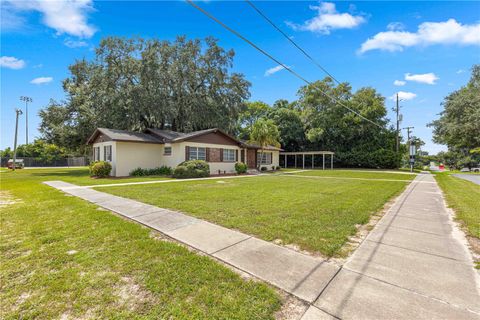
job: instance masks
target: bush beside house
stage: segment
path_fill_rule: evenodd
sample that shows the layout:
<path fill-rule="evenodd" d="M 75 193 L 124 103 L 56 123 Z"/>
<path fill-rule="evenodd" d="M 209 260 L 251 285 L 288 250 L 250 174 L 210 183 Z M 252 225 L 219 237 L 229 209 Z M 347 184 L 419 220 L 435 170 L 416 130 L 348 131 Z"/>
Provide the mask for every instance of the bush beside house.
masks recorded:
<path fill-rule="evenodd" d="M 112 169 L 112 167 L 110 163 L 105 161 L 96 161 L 91 163 L 89 167 L 91 176 L 100 177 L 105 177 L 109 176 Z"/>
<path fill-rule="evenodd" d="M 235 162 L 235 170 L 237 174 L 243 174 L 247 172 L 247 165 L 245 163 L 241 162 L 237 162 L 236 164 Z"/>
<path fill-rule="evenodd" d="M 172 175 L 173 171 L 171 167 L 165 166 L 149 169 L 136 168 L 129 173 L 130 176 L 138 176 L 136 177 L 142 176 L 163 175 Z"/>
<path fill-rule="evenodd" d="M 191 160 L 180 163 L 175 169 L 173 175 L 174 178 L 184 179 L 187 178 L 197 178 L 208 177 L 210 174 L 210 168 L 207 162 L 200 160 Z"/>

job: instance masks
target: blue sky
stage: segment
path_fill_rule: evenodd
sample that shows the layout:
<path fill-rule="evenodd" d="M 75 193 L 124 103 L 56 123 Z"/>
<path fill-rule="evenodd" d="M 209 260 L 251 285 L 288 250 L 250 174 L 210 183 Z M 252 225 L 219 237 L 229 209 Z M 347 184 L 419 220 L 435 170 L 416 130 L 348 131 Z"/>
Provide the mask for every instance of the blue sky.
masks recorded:
<path fill-rule="evenodd" d="M 403 127 L 414 126 L 414 133 L 426 142 L 425 150 L 435 153 L 446 148 L 431 142 L 431 129 L 425 125 L 439 116 L 443 97 L 468 82 L 470 66 L 480 62 L 480 2 L 351 2 L 263 1 L 254 3 L 340 81 L 348 81 L 355 90 L 365 86 L 372 86 L 387 98 L 390 119 L 394 118 L 391 109 L 395 103 L 389 98 L 399 91 L 405 99 L 402 103 Z M 235 49 L 234 70 L 243 73 L 251 83 L 251 100 L 261 100 L 271 104 L 278 99 L 294 100 L 298 89 L 302 83 L 277 65 L 182 1 L 149 1 L 145 2 L 109 1 L 94 2 L 86 0 L 68 2 L 31 0 L 27 1 L 2 1 L 1 55 L 1 128 L 0 149 L 13 145 L 15 107 L 25 108 L 19 99 L 22 94 L 34 98 L 29 110 L 29 141 L 39 135 L 37 128 L 40 121 L 37 113 L 51 98 L 59 100 L 64 98 L 61 82 L 68 76 L 68 66 L 77 59 L 94 57 L 93 49 L 103 36 L 116 36 L 173 39 L 179 34 L 193 38 L 216 37 L 224 48 Z M 321 79 L 326 75 L 309 61 L 243 1 L 202 1 L 197 3 L 311 81 Z M 20 121 L 19 142 L 25 142 L 25 115 Z"/>

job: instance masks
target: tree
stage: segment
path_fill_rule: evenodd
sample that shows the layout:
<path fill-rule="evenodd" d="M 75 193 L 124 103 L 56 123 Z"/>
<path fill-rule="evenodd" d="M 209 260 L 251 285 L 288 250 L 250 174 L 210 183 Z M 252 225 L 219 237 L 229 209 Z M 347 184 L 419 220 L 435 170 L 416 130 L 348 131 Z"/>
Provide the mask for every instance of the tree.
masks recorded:
<path fill-rule="evenodd" d="M 277 126 L 280 134 L 279 142 L 286 151 L 298 151 L 305 148 L 306 140 L 304 126 L 301 117 L 300 111 L 290 108 L 287 100 L 282 100 L 287 103 L 278 104 L 278 100 L 274 105 L 274 108 L 268 113 L 268 118 L 273 120 Z"/>
<path fill-rule="evenodd" d="M 67 148 L 75 150 L 82 149 L 90 134 L 98 127 L 141 131 L 149 127 L 168 129 L 185 132 L 217 127 L 231 133 L 236 129 L 238 116 L 249 96 L 249 83 L 242 74 L 229 72 L 232 67 L 234 54 L 233 50 L 226 51 L 218 45 L 214 38 L 188 40 L 184 37 L 179 37 L 173 42 L 154 39 L 144 40 L 139 38 L 131 39 L 111 37 L 102 40 L 96 50 L 95 59 L 88 61 L 84 59 L 77 61 L 69 67 L 70 75 L 62 84 L 67 99 L 60 103 L 53 101 L 39 113 L 42 119 L 40 131 L 46 140 Z"/>
<path fill-rule="evenodd" d="M 269 119 L 265 119 L 261 118 L 255 122 L 252 126 L 250 141 L 257 144 L 261 147 L 261 159 L 263 159 L 264 149 L 269 145 L 278 147 L 280 146 L 279 139 L 280 137 L 278 129 L 273 120 Z M 260 162 L 258 166 L 260 169 Z"/>
<path fill-rule="evenodd" d="M 388 126 L 387 111 L 385 107 L 385 99 L 374 89 L 369 87 L 360 89 L 353 94 L 349 83 L 342 83 L 336 86 L 332 79 L 328 77 L 324 79 L 300 88 L 298 92 L 299 99 L 296 106 L 301 112 L 301 116 L 306 129 L 306 136 L 309 143 L 305 148 L 310 149 L 330 150 L 336 152 L 336 162 L 343 166 L 381 167 L 390 168 L 399 166 L 401 157 L 394 152 L 395 131 Z M 363 119 L 346 108 L 355 110 L 364 117 L 379 125 L 379 126 Z M 333 98 L 328 98 L 326 94 Z"/>
<path fill-rule="evenodd" d="M 444 109 L 440 114 L 440 118 L 429 124 L 433 129 L 433 138 L 434 142 L 447 145 L 449 150 L 461 152 L 466 156 L 471 149 L 480 147 L 480 65 L 474 65 L 472 68 L 472 75 L 467 85 L 448 95 L 444 100 L 442 104 Z"/>
<path fill-rule="evenodd" d="M 28 157 L 37 159 L 46 163 L 50 163 L 56 160 L 64 159 L 68 155 L 65 149 L 53 144 L 46 143 L 45 141 L 40 139 L 36 139 L 33 143 L 21 145 L 17 146 L 17 157 Z M 1 157 L 6 157 L 10 158 L 14 155 L 10 148 L 6 148 L 4 151 L 0 151 Z"/>
<path fill-rule="evenodd" d="M 265 117 L 271 109 L 269 105 L 261 101 L 255 101 L 251 102 L 246 102 L 245 106 L 243 110 L 239 116 L 239 135 L 241 139 L 248 139 L 249 136 L 252 129 L 253 124 L 261 118 Z"/>

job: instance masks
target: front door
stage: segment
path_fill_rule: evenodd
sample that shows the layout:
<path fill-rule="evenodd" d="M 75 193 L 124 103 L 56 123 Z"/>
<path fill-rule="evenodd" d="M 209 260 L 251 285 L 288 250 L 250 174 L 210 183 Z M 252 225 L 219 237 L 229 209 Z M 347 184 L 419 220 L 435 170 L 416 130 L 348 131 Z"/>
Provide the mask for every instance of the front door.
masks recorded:
<path fill-rule="evenodd" d="M 247 149 L 247 167 L 250 169 L 255 169 L 257 166 L 257 150 L 253 149 Z"/>

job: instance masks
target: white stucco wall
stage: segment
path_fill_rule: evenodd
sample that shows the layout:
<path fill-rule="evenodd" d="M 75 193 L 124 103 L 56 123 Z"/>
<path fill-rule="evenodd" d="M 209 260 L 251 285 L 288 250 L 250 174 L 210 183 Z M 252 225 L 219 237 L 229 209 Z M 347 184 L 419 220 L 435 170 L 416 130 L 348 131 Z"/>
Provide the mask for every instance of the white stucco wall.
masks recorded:
<path fill-rule="evenodd" d="M 127 142 L 120 142 L 116 141 L 116 169 L 115 176 L 128 176 L 131 171 L 136 168 L 149 169 L 158 167 L 162 165 L 163 152 L 161 144 Z"/>
<path fill-rule="evenodd" d="M 105 142 L 94 143 L 92 147 L 100 147 L 100 160 L 105 162 L 104 146 L 112 146 L 112 161 L 110 162 L 112 166 L 111 176 L 116 176 L 116 157 L 117 151 L 116 153 L 117 142 L 113 141 L 107 141 Z"/>

